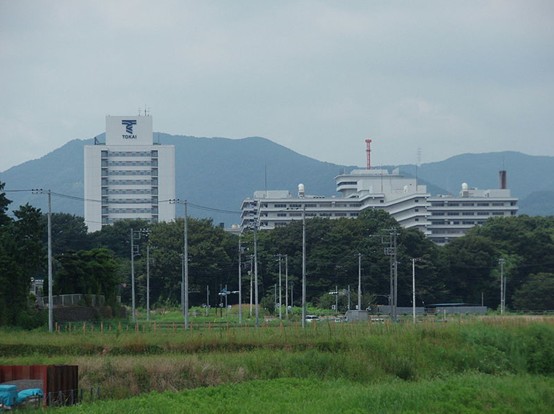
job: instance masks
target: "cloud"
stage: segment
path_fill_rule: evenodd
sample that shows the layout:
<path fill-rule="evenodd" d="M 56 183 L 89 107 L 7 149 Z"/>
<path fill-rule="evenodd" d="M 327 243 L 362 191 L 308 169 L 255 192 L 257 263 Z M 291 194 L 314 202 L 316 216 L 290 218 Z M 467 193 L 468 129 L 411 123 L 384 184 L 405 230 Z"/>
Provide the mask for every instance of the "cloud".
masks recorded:
<path fill-rule="evenodd" d="M 373 137 L 376 161 L 392 164 L 414 162 L 418 146 L 423 148 L 424 160 L 433 161 L 464 152 L 519 150 L 529 153 L 554 152 L 550 144 L 554 115 L 554 47 L 554 5 L 551 1 L 387 2 L 279 1 L 130 1 L 0 1 L 0 75 L 2 127 L 1 146 L 16 142 L 9 156 L 0 155 L 0 171 L 31 157 L 37 158 L 72 139 L 91 137 L 103 131 L 105 114 L 133 114 L 146 105 L 153 112 L 155 129 L 176 134 L 238 138 L 251 135 L 262 135 L 306 155 L 341 164 L 365 165 L 364 138 Z"/>

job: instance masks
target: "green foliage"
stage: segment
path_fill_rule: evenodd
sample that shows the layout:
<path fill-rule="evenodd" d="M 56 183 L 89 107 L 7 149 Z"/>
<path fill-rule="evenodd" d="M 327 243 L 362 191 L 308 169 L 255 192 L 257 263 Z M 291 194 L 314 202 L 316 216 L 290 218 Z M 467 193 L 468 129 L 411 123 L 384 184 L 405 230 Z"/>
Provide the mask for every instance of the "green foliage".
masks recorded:
<path fill-rule="evenodd" d="M 297 412 L 319 414 L 324 413 L 365 413 L 369 412 L 390 413 L 479 413 L 483 412 L 504 413 L 526 413 L 549 412 L 554 402 L 552 391 L 554 380 L 537 377 L 494 377 L 476 374 L 465 374 L 446 379 L 439 379 L 416 382 L 388 382 L 377 384 L 362 384 L 340 379 L 308 379 L 286 378 L 251 381 L 235 384 L 229 384 L 177 393 L 153 393 L 121 401 L 106 401 L 55 409 L 59 413 L 73 412 L 100 413 L 104 414 L 125 412 L 142 413 L 277 413 Z"/>
<path fill-rule="evenodd" d="M 514 295 L 530 278 L 534 274 L 551 272 L 552 263 L 554 263 L 554 217 L 531 217 L 523 215 L 509 218 L 493 218 L 489 220 L 482 226 L 475 228 L 463 238 L 474 245 L 476 240 L 480 240 L 484 248 L 488 251 L 489 263 L 483 262 L 475 273 L 471 268 L 472 262 L 468 262 L 467 270 L 472 273 L 464 275 L 461 270 L 452 276 L 466 280 L 479 274 L 479 279 L 496 286 L 493 290 L 499 291 L 499 268 L 498 261 L 501 257 L 505 259 L 505 275 L 507 279 L 507 292 L 506 297 L 508 306 L 519 308 L 520 302 L 516 304 Z M 499 293 L 487 293 L 486 286 L 475 286 L 471 294 L 474 298 L 478 294 L 477 289 L 483 287 L 486 297 L 486 305 L 493 307 L 499 302 Z M 451 260 L 460 254 L 457 250 L 450 248 L 449 255 Z M 464 269 L 462 264 L 460 270 Z"/>
<path fill-rule="evenodd" d="M 422 257 L 426 259 L 418 277 L 417 298 L 429 303 L 442 296 L 446 289 L 441 279 L 441 267 L 437 265 L 439 254 L 438 248 L 418 231 L 402 229 L 389 214 L 381 210 L 366 210 L 357 219 L 336 219 L 311 218 L 306 221 L 306 252 L 307 300 L 313 302 L 323 301 L 324 305 L 329 305 L 325 296 L 337 286 L 342 291 L 350 285 L 351 289 L 357 289 L 359 269 L 358 254 L 362 255 L 362 292 L 384 295 L 390 293 L 389 282 L 390 258 L 383 253 L 384 243 L 392 229 L 398 233 L 399 245 L 398 260 L 404 267 L 399 273 L 399 304 L 405 306 L 411 305 L 411 269 L 409 264 L 412 257 Z M 298 300 L 301 296 L 302 254 L 302 222 L 298 220 L 284 227 L 277 228 L 269 232 L 259 232 L 259 274 L 262 275 L 263 289 L 270 289 L 278 280 L 278 264 L 274 257 L 278 254 L 286 254 L 288 258 L 289 279 L 294 285 L 294 297 Z M 253 248 L 245 241 L 246 245 L 251 253 Z"/>
<path fill-rule="evenodd" d="M 0 326 L 9 326 L 22 325 L 28 327 L 36 326 L 32 320 L 34 304 L 29 297 L 31 278 L 40 274 L 43 266 L 43 246 L 40 240 L 42 229 L 40 220 L 41 216 L 40 210 L 28 205 L 22 206 L 14 212 L 15 220 L 8 217 L 6 213 L 9 202 L 2 191 L 5 185 L 0 182 Z"/>
<path fill-rule="evenodd" d="M 152 393 L 122 402 L 100 402 L 67 408 L 60 411 L 110 412 L 123 411 L 174 412 L 166 400 L 176 402 L 175 413 L 187 407 L 194 412 L 209 412 L 220 404 L 238 412 L 296 412 L 355 412 L 367 410 L 379 412 L 476 412 L 493 407 L 501 412 L 546 412 L 554 402 L 551 390 L 554 385 L 554 353 L 551 345 L 554 340 L 554 327 L 550 319 L 540 322 L 532 322 L 522 316 L 447 324 L 425 323 L 417 326 L 398 324 L 315 324 L 304 330 L 294 326 L 271 328 L 203 329 L 185 332 L 159 329 L 155 332 L 117 330 L 108 332 L 74 331 L 45 336 L 43 332 L 12 332 L 0 335 L 0 364 L 45 363 L 45 356 L 56 356 L 56 363 L 79 364 L 80 387 L 101 387 L 103 395 L 110 398 L 123 398 L 153 391 L 188 391 L 161 395 Z M 288 384 L 273 395 L 274 384 Z"/>
<path fill-rule="evenodd" d="M 445 247 L 444 252 L 448 263 L 449 271 L 445 276 L 447 287 L 451 293 L 451 301 L 458 302 L 481 303 L 481 293 L 484 294 L 486 303 L 489 304 L 496 298 L 496 287 L 498 283 L 491 272 L 491 270 L 499 256 L 498 252 L 492 243 L 484 237 L 478 236 L 467 236 L 452 241 Z"/>
<path fill-rule="evenodd" d="M 68 252 L 90 249 L 90 238 L 87 233 L 87 229 L 83 217 L 81 217 L 65 213 L 51 213 L 52 252 L 54 256 Z M 47 216 L 46 214 L 41 217 L 42 225 L 44 230 L 42 238 L 42 242 L 45 246 L 47 242 Z"/>
<path fill-rule="evenodd" d="M 513 298 L 514 307 L 524 310 L 537 311 L 554 310 L 554 273 L 540 273 L 536 274 L 530 275 L 528 280 L 523 283 L 514 293 Z"/>
<path fill-rule="evenodd" d="M 54 292 L 57 294 L 85 294 L 104 295 L 108 304 L 114 305 L 118 286 L 120 282 L 117 272 L 118 267 L 118 263 L 112 252 L 104 248 L 98 248 L 87 251 L 71 252 L 57 257 L 58 265 L 54 281 Z"/>

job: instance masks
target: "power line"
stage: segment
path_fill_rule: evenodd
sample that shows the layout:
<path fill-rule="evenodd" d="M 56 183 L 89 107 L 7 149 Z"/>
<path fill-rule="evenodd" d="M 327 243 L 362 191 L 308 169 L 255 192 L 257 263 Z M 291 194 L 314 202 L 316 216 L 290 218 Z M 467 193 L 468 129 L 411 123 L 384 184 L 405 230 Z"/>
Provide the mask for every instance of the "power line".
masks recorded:
<path fill-rule="evenodd" d="M 188 205 L 194 208 L 201 210 L 210 211 L 228 214 L 241 214 L 241 211 L 237 210 L 232 210 L 222 209 L 211 207 L 189 202 Z M 101 203 L 103 200 L 96 199 L 92 199 L 76 196 L 51 191 L 51 194 L 59 197 L 64 198 L 70 199 L 78 201 L 85 201 Z M 37 191 L 37 189 L 14 189 L 12 190 L 4 190 L 4 192 L 30 192 L 32 193 Z M 160 200 L 159 203 L 168 202 L 171 200 Z"/>

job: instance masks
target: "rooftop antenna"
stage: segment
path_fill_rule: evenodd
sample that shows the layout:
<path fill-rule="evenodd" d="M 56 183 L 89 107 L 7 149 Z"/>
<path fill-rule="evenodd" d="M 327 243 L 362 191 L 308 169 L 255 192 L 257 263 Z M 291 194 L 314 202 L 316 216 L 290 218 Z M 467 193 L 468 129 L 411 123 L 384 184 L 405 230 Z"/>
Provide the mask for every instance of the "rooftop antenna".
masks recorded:
<path fill-rule="evenodd" d="M 417 150 L 417 158 L 415 172 L 415 177 L 417 181 L 418 175 L 418 170 L 421 165 L 421 159 L 422 151 L 421 147 L 418 147 Z"/>
<path fill-rule="evenodd" d="M 268 197 L 267 178 L 267 164 L 265 164 L 264 167 L 264 184 L 266 196 L 267 199 Z"/>
<path fill-rule="evenodd" d="M 366 144 L 366 148 L 367 162 L 366 167 L 369 171 L 371 168 L 371 154 L 370 156 L 371 150 L 371 144 L 372 140 L 371 139 L 367 139 L 365 140 Z"/>

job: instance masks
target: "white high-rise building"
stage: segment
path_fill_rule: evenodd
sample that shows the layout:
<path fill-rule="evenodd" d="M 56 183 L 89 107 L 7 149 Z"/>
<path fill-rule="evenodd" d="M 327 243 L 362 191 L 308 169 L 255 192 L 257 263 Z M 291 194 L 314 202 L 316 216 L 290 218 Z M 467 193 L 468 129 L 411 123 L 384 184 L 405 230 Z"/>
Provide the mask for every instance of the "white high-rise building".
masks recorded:
<path fill-rule="evenodd" d="M 86 145 L 84 151 L 84 205 L 85 221 L 90 232 L 100 230 L 103 225 L 108 225 L 118 220 L 129 219 L 143 219 L 153 223 L 175 220 L 175 205 L 168 202 L 175 197 L 175 150 L 173 145 L 164 145 L 154 144 L 153 139 L 152 117 L 148 115 L 140 116 L 106 116 L 106 135 L 105 144 Z"/>

